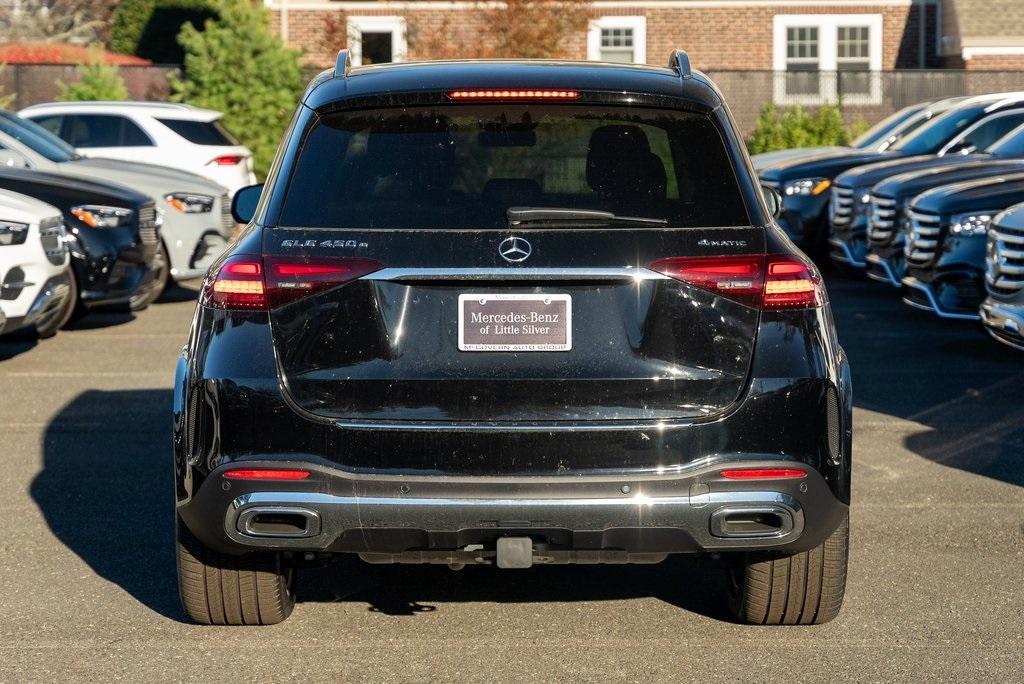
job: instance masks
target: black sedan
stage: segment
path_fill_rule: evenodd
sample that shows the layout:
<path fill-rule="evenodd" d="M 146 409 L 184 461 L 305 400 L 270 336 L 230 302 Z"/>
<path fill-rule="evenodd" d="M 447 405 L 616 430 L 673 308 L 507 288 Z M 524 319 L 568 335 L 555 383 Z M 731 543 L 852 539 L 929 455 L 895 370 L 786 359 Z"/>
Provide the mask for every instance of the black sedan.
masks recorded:
<path fill-rule="evenodd" d="M 63 213 L 80 304 L 84 307 L 113 304 L 124 304 L 136 309 L 143 308 L 152 298 L 152 266 L 159 238 L 158 232 L 159 218 L 152 199 L 131 189 L 110 183 L 74 179 L 44 172 L 2 168 L 0 172 L 0 187 L 36 198 L 58 208 Z"/>

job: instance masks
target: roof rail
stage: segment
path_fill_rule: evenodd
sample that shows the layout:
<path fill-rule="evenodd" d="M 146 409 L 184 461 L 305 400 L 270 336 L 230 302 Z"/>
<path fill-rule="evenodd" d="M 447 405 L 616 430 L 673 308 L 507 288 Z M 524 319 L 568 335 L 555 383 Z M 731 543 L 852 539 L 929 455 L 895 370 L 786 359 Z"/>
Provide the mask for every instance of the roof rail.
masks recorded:
<path fill-rule="evenodd" d="M 345 49 L 340 49 L 336 59 L 334 78 L 347 78 L 351 69 L 351 61 L 349 55 L 349 50 Z"/>
<path fill-rule="evenodd" d="M 685 50 L 677 49 L 670 54 L 669 63 L 669 68 L 675 70 L 683 80 L 692 78 L 692 72 L 689 57 Z"/>

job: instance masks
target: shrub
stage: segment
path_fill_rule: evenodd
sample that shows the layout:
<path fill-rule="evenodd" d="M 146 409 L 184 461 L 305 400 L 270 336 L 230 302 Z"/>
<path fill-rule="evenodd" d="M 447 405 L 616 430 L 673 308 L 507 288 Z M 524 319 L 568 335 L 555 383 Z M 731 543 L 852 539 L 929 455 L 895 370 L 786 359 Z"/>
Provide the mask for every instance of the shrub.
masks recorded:
<path fill-rule="evenodd" d="M 753 132 L 747 141 L 748 151 L 753 154 L 791 148 L 815 146 L 836 146 L 849 144 L 852 136 L 843 119 L 841 107 L 837 105 L 823 105 L 812 114 L 802 107 L 789 107 L 781 111 L 771 104 L 766 104 L 760 112 Z"/>
<path fill-rule="evenodd" d="M 202 31 L 188 23 L 182 26 L 178 39 L 184 51 L 185 79 L 171 77 L 172 99 L 224 112 L 223 123 L 253 152 L 256 171 L 261 177 L 266 173 L 279 141 L 303 88 L 298 53 L 285 47 L 269 29 L 269 15 L 264 7 L 245 0 L 221 0 L 218 19 L 207 20 Z"/>
<path fill-rule="evenodd" d="M 62 101 L 125 100 L 128 96 L 124 81 L 121 77 L 116 66 L 105 64 L 102 49 L 97 47 L 90 50 L 89 63 L 78 67 L 79 80 L 71 84 L 67 84 L 58 80 L 57 84 L 61 90 L 56 99 Z"/>
<path fill-rule="evenodd" d="M 16 93 L 5 94 L 5 87 L 0 83 L 0 109 L 7 109 L 16 98 Z M 6 67 L 6 64 L 0 62 L 0 75 L 1 77 Z"/>
<path fill-rule="evenodd" d="M 116 52 L 138 55 L 158 63 L 180 64 L 184 56 L 183 51 L 177 40 L 177 32 L 185 23 L 200 29 L 206 20 L 217 17 L 217 2 L 213 0 L 122 0 L 114 14 L 111 29 L 110 49 Z"/>

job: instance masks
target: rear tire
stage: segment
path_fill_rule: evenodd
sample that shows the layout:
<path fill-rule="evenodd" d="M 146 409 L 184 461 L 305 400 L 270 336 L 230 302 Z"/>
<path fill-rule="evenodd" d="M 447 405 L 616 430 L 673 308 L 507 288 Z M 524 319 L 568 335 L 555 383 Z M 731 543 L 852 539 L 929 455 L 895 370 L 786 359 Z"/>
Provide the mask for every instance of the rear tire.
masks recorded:
<path fill-rule="evenodd" d="M 735 615 L 741 622 L 763 625 L 801 625 L 824 624 L 838 615 L 844 599 L 848 560 L 849 520 L 848 515 L 842 523 L 824 543 L 808 551 L 788 556 L 750 554 L 730 569 L 730 604 Z"/>
<path fill-rule="evenodd" d="M 217 553 L 200 543 L 179 519 L 177 523 L 177 564 L 179 591 L 182 605 L 189 618 L 198 624 L 217 625 L 266 625 L 279 623 L 289 616 L 295 604 L 293 586 L 294 570 L 282 568 L 279 554 L 267 553 L 233 556 Z"/>

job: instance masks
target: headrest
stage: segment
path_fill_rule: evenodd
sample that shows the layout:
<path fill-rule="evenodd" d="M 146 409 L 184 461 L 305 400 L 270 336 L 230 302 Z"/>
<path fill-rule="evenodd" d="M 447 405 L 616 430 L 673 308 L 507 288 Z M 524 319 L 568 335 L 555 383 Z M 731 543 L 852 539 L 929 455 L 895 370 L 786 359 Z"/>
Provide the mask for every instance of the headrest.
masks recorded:
<path fill-rule="evenodd" d="M 588 185 L 604 199 L 619 201 L 637 201 L 665 198 L 666 176 L 664 166 L 660 158 L 651 152 L 647 136 L 639 126 L 618 124 L 603 126 L 594 130 L 589 141 L 586 174 Z"/>
<path fill-rule="evenodd" d="M 517 206 L 534 206 L 538 204 L 542 191 L 540 184 L 535 180 L 527 178 L 494 178 L 486 182 L 482 194 L 485 201 L 506 207 Z"/>

